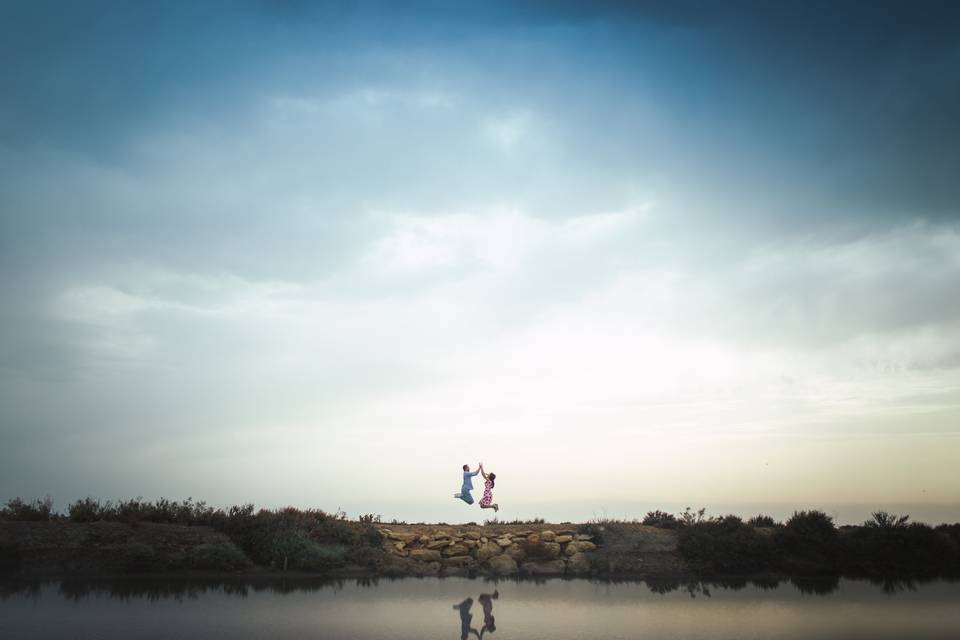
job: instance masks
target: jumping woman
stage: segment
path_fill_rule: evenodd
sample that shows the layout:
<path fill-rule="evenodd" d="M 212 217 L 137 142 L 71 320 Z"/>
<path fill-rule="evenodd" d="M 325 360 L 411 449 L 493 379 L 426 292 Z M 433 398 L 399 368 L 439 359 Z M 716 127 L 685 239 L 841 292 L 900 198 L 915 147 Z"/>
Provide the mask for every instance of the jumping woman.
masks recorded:
<path fill-rule="evenodd" d="M 492 490 L 495 485 L 496 474 L 492 472 L 488 474 L 484 469 L 481 462 L 479 469 L 484 478 L 484 493 L 478 505 L 482 508 L 487 509 L 491 508 L 498 512 L 499 508 L 498 504 L 493 502 Z"/>

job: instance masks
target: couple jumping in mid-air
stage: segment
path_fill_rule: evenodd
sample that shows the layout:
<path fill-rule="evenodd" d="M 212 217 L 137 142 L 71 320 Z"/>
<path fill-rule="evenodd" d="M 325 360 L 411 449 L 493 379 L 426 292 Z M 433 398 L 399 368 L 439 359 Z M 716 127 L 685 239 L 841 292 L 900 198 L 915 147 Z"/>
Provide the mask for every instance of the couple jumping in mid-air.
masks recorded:
<path fill-rule="evenodd" d="M 468 505 L 473 504 L 474 500 L 471 494 L 473 487 L 472 481 L 474 476 L 482 474 L 484 478 L 484 493 L 478 505 L 482 508 L 487 509 L 492 508 L 497 513 L 499 509 L 499 505 L 493 502 L 492 490 L 495 485 L 496 474 L 485 472 L 482 461 L 478 466 L 478 470 L 473 472 L 470 471 L 469 465 L 463 464 L 463 482 L 461 492 L 454 494 L 454 498 L 463 500 Z"/>

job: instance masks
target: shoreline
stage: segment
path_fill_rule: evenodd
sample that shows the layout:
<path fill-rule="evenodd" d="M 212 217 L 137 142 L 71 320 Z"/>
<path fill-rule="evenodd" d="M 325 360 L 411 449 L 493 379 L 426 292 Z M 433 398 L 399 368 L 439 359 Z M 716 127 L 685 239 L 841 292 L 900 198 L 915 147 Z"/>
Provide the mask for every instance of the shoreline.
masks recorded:
<path fill-rule="evenodd" d="M 834 531 L 830 548 L 812 534 L 793 538 L 785 528 L 736 526 L 729 530 L 660 528 L 636 523 L 439 525 L 348 523 L 365 529 L 368 535 L 347 544 L 315 539 L 311 546 L 326 555 L 314 566 L 257 563 L 228 534 L 211 526 L 150 523 L 93 522 L 89 523 L 0 521 L 0 581 L 46 579 L 106 580 L 132 578 L 241 581 L 336 580 L 423 577 L 508 578 L 569 578 L 641 581 L 751 580 L 759 582 L 850 578 L 916 580 L 960 577 L 957 542 L 946 533 L 934 532 L 914 543 L 908 534 L 847 527 Z M 942 556 L 933 555 L 927 540 L 934 540 L 943 547 Z M 863 546 L 860 541 L 866 535 L 881 546 Z M 258 544 L 277 545 L 275 537 Z"/>

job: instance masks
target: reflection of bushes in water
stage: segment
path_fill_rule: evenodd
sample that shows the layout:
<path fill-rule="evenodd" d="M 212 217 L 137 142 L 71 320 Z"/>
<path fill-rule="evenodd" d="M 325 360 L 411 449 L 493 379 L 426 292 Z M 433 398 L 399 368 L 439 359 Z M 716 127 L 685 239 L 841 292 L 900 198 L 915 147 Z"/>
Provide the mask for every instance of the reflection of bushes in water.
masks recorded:
<path fill-rule="evenodd" d="M 809 595 L 827 595 L 835 591 L 839 586 L 839 576 L 819 576 L 817 577 L 791 577 L 790 581 L 802 594 Z"/>
<path fill-rule="evenodd" d="M 0 602 L 15 596 L 26 596 L 34 599 L 40 596 L 41 589 L 44 583 L 30 580 L 11 578 L 6 578 L 0 581 Z"/>
<path fill-rule="evenodd" d="M 915 580 L 905 579 L 886 578 L 884 579 L 871 579 L 870 583 L 874 585 L 878 585 L 885 594 L 892 595 L 899 593 L 908 591 L 913 592 L 917 591 L 917 586 Z"/>
<path fill-rule="evenodd" d="M 652 593 L 664 594 L 676 591 L 683 584 L 683 580 L 674 576 L 666 575 L 668 576 L 649 576 L 644 581 Z"/>
<path fill-rule="evenodd" d="M 642 580 L 652 593 L 666 594 L 678 591 L 685 591 L 692 597 L 700 596 L 711 597 L 713 591 L 720 590 L 739 591 L 750 587 L 765 591 L 776 589 L 781 586 L 782 581 L 776 577 L 738 578 L 718 578 L 706 579 L 684 578 L 672 576 L 651 576 Z"/>
<path fill-rule="evenodd" d="M 772 577 L 757 577 L 749 581 L 751 585 L 761 590 L 773 590 L 779 587 L 781 581 L 779 579 Z"/>
<path fill-rule="evenodd" d="M 206 578 L 141 578 L 131 577 L 66 579 L 60 580 L 0 580 L 0 601 L 13 597 L 38 597 L 46 585 L 58 585 L 59 593 L 68 600 L 76 602 L 104 594 L 123 600 L 145 599 L 151 601 L 171 599 L 179 601 L 195 599 L 210 592 L 243 598 L 255 593 L 315 593 L 327 590 L 340 591 L 347 586 L 374 588 L 385 582 L 408 581 L 412 578 L 383 578 L 331 579 L 307 577 L 273 577 Z M 804 595 L 826 596 L 839 589 L 840 578 L 836 576 L 778 578 L 762 577 L 747 579 L 702 579 L 662 575 L 648 577 L 642 580 L 628 579 L 594 580 L 600 584 L 644 584 L 652 593 L 665 595 L 675 592 L 685 593 L 693 597 L 711 597 L 718 591 L 737 591 L 750 588 L 766 591 L 790 584 Z M 918 590 L 918 586 L 933 580 L 871 579 L 869 583 L 889 594 Z M 491 579 L 476 582 L 494 585 L 510 582 L 530 584 L 548 584 L 558 579 Z"/>
<path fill-rule="evenodd" d="M 46 584 L 58 584 L 58 592 L 69 600 L 78 602 L 90 597 L 105 594 L 122 600 L 145 599 L 151 601 L 170 599 L 179 601 L 193 599 L 208 593 L 218 593 L 243 598 L 253 593 L 266 592 L 284 594 L 298 592 L 313 593 L 325 590 L 341 590 L 347 583 L 364 589 L 378 586 L 380 579 L 366 578 L 349 581 L 342 579 L 298 578 L 242 578 L 232 579 L 210 578 L 166 579 L 152 578 L 130 578 L 91 579 L 86 578 L 51 581 L 0 582 L 0 600 L 11 596 L 38 595 Z"/>

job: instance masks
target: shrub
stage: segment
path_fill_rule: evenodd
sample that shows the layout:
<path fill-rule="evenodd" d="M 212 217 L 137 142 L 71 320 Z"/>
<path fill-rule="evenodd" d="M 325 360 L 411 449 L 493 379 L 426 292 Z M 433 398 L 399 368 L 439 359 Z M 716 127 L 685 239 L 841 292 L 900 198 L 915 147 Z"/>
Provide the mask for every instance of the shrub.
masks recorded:
<path fill-rule="evenodd" d="M 836 572 L 837 558 L 837 532 L 831 517 L 820 511 L 813 510 L 796 512 L 788 519 L 784 526 L 776 530 L 775 543 L 782 555 L 782 565 L 785 570 L 801 573 L 831 574 Z"/>
<path fill-rule="evenodd" d="M 202 544 L 193 548 L 189 554 L 189 566 L 194 569 L 209 570 L 219 570 L 234 571 L 243 569 L 249 566 L 249 559 L 237 548 L 231 544 Z"/>
<path fill-rule="evenodd" d="M 297 559 L 297 568 L 310 571 L 323 571 L 344 565 L 350 557 L 350 550 L 342 545 L 311 543 L 304 547 L 301 554 Z"/>
<path fill-rule="evenodd" d="M 130 572 L 135 572 L 155 570 L 161 568 L 161 560 L 153 547 L 145 543 L 137 542 L 132 542 L 120 546 L 117 550 L 116 557 L 118 565 L 122 570 Z"/>
<path fill-rule="evenodd" d="M 269 555 L 270 564 L 284 570 L 295 569 L 314 571 L 323 571 L 345 564 L 348 559 L 350 549 L 344 545 L 319 543 L 309 538 L 302 530 L 291 529 L 278 532 L 272 535 L 268 543 L 266 550 Z"/>
<path fill-rule="evenodd" d="M 872 525 L 850 529 L 841 539 L 843 569 L 851 574 L 885 578 L 907 576 L 934 577 L 957 566 L 959 553 L 957 544 L 941 531 L 920 523 L 907 524 L 903 516 L 886 518 L 882 517 L 874 520 Z"/>
<path fill-rule="evenodd" d="M 351 522 L 344 519 L 342 513 L 329 514 L 319 510 L 301 510 L 291 507 L 274 511 L 264 510 L 254 513 L 253 504 L 232 508 L 218 526 L 257 563 L 282 567 L 321 570 L 350 561 L 365 562 L 370 561 L 369 549 L 381 546 L 383 538 L 376 526 L 367 522 Z"/>
<path fill-rule="evenodd" d="M 678 550 L 692 567 L 701 572 L 724 573 L 765 570 L 771 566 L 774 558 L 772 541 L 768 537 L 758 533 L 754 527 L 745 524 L 739 516 L 729 515 L 700 521 L 681 527 L 679 531 Z"/>
<path fill-rule="evenodd" d="M 530 525 L 545 524 L 545 519 L 541 517 L 538 517 L 526 519 L 516 519 L 509 521 L 499 521 L 496 516 L 492 519 L 486 520 L 485 524 L 519 525 Z"/>
<path fill-rule="evenodd" d="M 909 515 L 904 515 L 900 516 L 894 515 L 882 510 L 872 513 L 872 519 L 864 522 L 864 527 L 885 530 L 905 529 L 908 525 Z"/>
<path fill-rule="evenodd" d="M 98 501 L 90 497 L 76 501 L 68 506 L 68 517 L 73 522 L 93 522 L 113 519 L 113 507 L 112 503 L 108 501 L 102 504 Z"/>
<path fill-rule="evenodd" d="M 53 500 L 48 496 L 43 499 L 38 499 L 31 502 L 25 502 L 19 497 L 9 500 L 4 508 L 0 512 L 0 519 L 15 521 L 50 521 L 53 514 L 52 510 Z"/>
<path fill-rule="evenodd" d="M 667 529 L 675 529 L 679 527 L 680 523 L 674 515 L 660 510 L 648 511 L 641 524 Z"/>
<path fill-rule="evenodd" d="M 593 521 L 576 526 L 576 533 L 581 534 L 590 535 L 594 537 L 593 541 L 598 545 L 602 543 L 603 539 L 603 535 L 606 529 L 605 522 L 606 521 L 595 519 Z"/>
<path fill-rule="evenodd" d="M 839 577 L 835 575 L 813 577 L 807 576 L 794 576 L 790 578 L 790 582 L 804 595 L 828 595 L 839 589 Z"/>
<path fill-rule="evenodd" d="M 785 525 L 785 529 L 791 533 L 811 540 L 824 541 L 832 540 L 836 535 L 836 531 L 832 517 L 818 510 L 796 512 L 789 518 Z"/>
<path fill-rule="evenodd" d="M 770 528 L 778 526 L 778 524 L 772 517 L 762 514 L 750 518 L 747 522 L 750 525 L 754 527 Z"/>
<path fill-rule="evenodd" d="M 693 526 L 699 524 L 704 521 L 705 508 L 702 508 L 695 512 L 691 511 L 691 507 L 686 507 L 683 513 L 679 514 L 679 519 L 682 524 L 686 526 Z"/>

